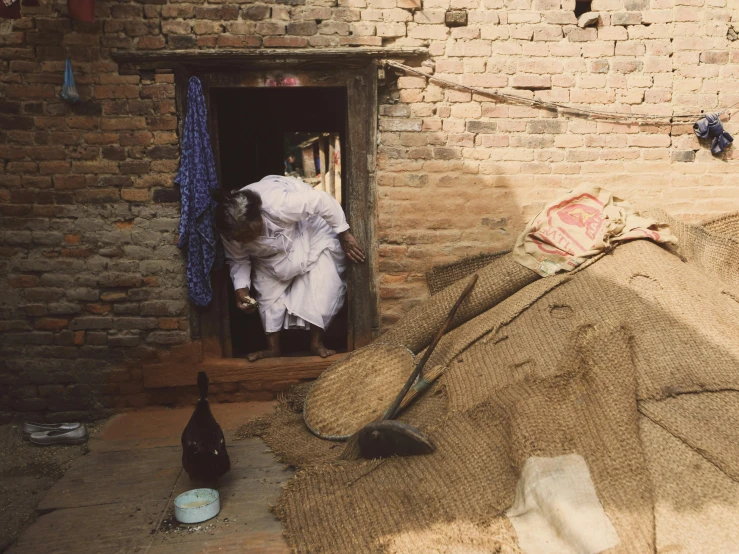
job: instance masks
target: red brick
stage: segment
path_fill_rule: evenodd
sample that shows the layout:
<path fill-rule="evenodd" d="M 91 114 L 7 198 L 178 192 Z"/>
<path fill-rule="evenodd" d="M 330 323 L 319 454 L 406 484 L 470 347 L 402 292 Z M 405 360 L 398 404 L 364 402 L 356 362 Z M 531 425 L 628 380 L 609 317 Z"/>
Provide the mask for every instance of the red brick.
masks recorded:
<path fill-rule="evenodd" d="M 39 172 L 39 165 L 34 162 L 8 162 L 6 166 L 6 170 L 8 173 L 24 175 L 25 174 L 34 174 Z M 62 163 L 64 162 L 41 162 L 41 164 L 49 164 Z"/>
<path fill-rule="evenodd" d="M 98 128 L 100 122 L 100 118 L 96 117 L 86 116 L 78 116 L 74 117 L 69 117 L 67 120 L 67 124 L 70 129 L 74 129 L 91 130 Z"/>
<path fill-rule="evenodd" d="M 53 177 L 54 187 L 61 190 L 65 190 L 85 188 L 87 185 L 87 181 L 84 175 L 57 175 Z"/>
<path fill-rule="evenodd" d="M 109 314 L 113 307 L 109 304 L 87 304 L 84 308 L 86 312 L 92 313 L 98 315 L 102 315 Z"/>
<path fill-rule="evenodd" d="M 339 38 L 341 46 L 382 46 L 382 38 L 375 36 L 370 36 L 352 37 L 354 36 L 344 37 L 343 36 Z"/>
<path fill-rule="evenodd" d="M 53 85 L 37 85 L 33 86 L 25 85 L 8 85 L 6 94 L 8 98 L 37 99 L 47 99 L 54 98 L 56 95 Z"/>
<path fill-rule="evenodd" d="M 132 229 L 134 224 L 134 220 L 133 219 L 129 219 L 127 220 L 123 220 L 114 222 L 114 225 L 117 229 L 122 230 L 130 230 Z"/>
<path fill-rule="evenodd" d="M 149 37 L 141 37 L 136 43 L 136 48 L 140 50 L 159 50 L 165 48 L 166 44 L 164 38 L 160 36 L 153 36 Z"/>
<path fill-rule="evenodd" d="M 151 144 L 153 136 L 151 132 L 145 131 L 141 132 L 121 134 L 119 138 L 119 142 L 121 146 L 147 146 Z"/>
<path fill-rule="evenodd" d="M 308 39 L 304 37 L 284 36 L 268 36 L 263 39 L 263 45 L 266 47 L 276 47 L 299 48 L 306 47 L 308 44 Z"/>
<path fill-rule="evenodd" d="M 74 173 L 78 173 L 86 175 L 93 174 L 115 174 L 119 172 L 118 165 L 117 163 L 108 161 L 97 161 L 93 162 L 83 161 L 72 161 L 72 169 Z"/>
<path fill-rule="evenodd" d="M 96 98 L 103 99 L 137 98 L 139 94 L 139 87 L 136 85 L 114 84 L 116 85 L 96 85 L 94 88 L 94 94 Z"/>
<path fill-rule="evenodd" d="M 75 193 L 75 201 L 81 203 L 112 203 L 120 200 L 120 192 L 116 189 L 103 189 L 101 190 L 83 190 Z"/>
<path fill-rule="evenodd" d="M 22 176 L 22 186 L 25 188 L 35 188 L 40 189 L 51 188 L 52 184 L 52 180 L 51 177 L 45 176 L 30 175 L 28 176 Z"/>
<path fill-rule="evenodd" d="M 127 297 L 126 293 L 122 292 L 109 292 L 100 294 L 100 299 L 106 302 L 115 302 L 125 300 Z"/>
<path fill-rule="evenodd" d="M 219 35 L 217 43 L 219 47 L 229 48 L 250 47 L 259 47 L 262 43 L 262 39 L 259 37 L 251 35 Z"/>
<path fill-rule="evenodd" d="M 35 276 L 31 275 L 21 275 L 8 278 L 8 286 L 15 288 L 27 288 L 34 287 L 38 286 L 39 282 L 39 278 Z"/>
<path fill-rule="evenodd" d="M 39 318 L 35 323 L 34 327 L 38 330 L 58 331 L 67 327 L 69 320 L 62 318 Z"/>
<path fill-rule="evenodd" d="M 512 78 L 512 87 L 517 89 L 540 90 L 550 89 L 552 87 L 550 75 L 514 75 Z"/>
<path fill-rule="evenodd" d="M 705 51 L 700 54 L 700 62 L 706 64 L 727 64 L 729 61 L 729 51 Z"/>
<path fill-rule="evenodd" d="M 170 98 L 174 98 L 175 94 L 174 84 L 161 83 L 160 84 L 148 85 L 141 87 L 140 92 L 140 97 L 143 99 L 153 99 L 160 100 Z"/>
<path fill-rule="evenodd" d="M 18 205 L 20 204 L 7 204 L 0 206 L 0 211 L 2 211 L 2 214 L 9 217 L 21 217 L 31 215 L 33 207 L 31 204 Z"/>
<path fill-rule="evenodd" d="M 199 35 L 218 34 L 223 32 L 223 24 L 213 21 L 196 21 L 192 27 L 192 31 L 195 35 Z"/>
<path fill-rule="evenodd" d="M 179 328 L 179 320 L 175 318 L 159 318 L 159 328 L 168 330 L 177 329 Z"/>
<path fill-rule="evenodd" d="M 150 190 L 146 189 L 121 189 L 121 199 L 132 202 L 147 202 L 151 200 L 151 194 Z"/>
<path fill-rule="evenodd" d="M 195 7 L 191 5 L 175 5 L 170 4 L 162 6 L 161 14 L 163 18 L 172 19 L 178 19 L 182 18 L 185 19 L 194 17 Z"/>
<path fill-rule="evenodd" d="M 177 118 L 170 116 L 162 116 L 160 117 L 151 117 L 147 119 L 148 124 L 148 128 L 150 131 L 163 130 L 173 130 L 177 129 Z"/>
<path fill-rule="evenodd" d="M 197 19 L 216 20 L 233 20 L 238 19 L 239 7 L 232 5 L 226 5 L 222 6 L 195 7 L 195 16 Z"/>
<path fill-rule="evenodd" d="M 108 145 L 117 143 L 119 140 L 119 136 L 114 133 L 104 133 L 101 132 L 97 133 L 86 133 L 82 136 L 84 140 L 87 144 L 96 145 Z"/>
<path fill-rule="evenodd" d="M 106 118 L 102 120 L 102 130 L 136 130 L 147 129 L 147 124 L 146 119 L 142 117 L 123 117 L 119 118 Z"/>
<path fill-rule="evenodd" d="M 61 256 L 68 258 L 89 258 L 93 253 L 91 249 L 87 248 L 80 248 L 72 249 L 66 248 L 61 250 Z"/>

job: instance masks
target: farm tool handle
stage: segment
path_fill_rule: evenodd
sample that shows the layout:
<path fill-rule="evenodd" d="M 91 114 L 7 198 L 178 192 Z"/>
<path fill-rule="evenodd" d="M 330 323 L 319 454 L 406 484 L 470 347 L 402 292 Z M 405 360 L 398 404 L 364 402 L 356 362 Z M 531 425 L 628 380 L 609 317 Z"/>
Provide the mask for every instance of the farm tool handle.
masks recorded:
<path fill-rule="evenodd" d="M 473 289 L 478 279 L 478 275 L 476 273 L 451 309 L 446 319 L 429 346 L 426 350 L 425 354 L 417 365 L 402 389 L 392 404 L 385 413 L 382 419 L 384 420 L 393 419 L 401 404 L 404 398 L 415 381 L 421 373 L 426 363 L 443 336 L 450 325 L 458 309 L 463 301 Z"/>

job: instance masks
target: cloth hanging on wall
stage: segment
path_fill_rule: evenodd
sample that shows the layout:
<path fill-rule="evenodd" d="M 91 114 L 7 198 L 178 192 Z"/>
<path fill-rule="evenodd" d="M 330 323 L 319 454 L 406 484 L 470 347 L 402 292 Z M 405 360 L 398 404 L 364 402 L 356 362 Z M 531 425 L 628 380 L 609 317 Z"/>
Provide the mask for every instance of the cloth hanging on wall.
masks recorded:
<path fill-rule="evenodd" d="M 17 19 L 21 18 L 20 0 L 0 0 L 0 18 L 7 19 Z"/>
<path fill-rule="evenodd" d="M 216 232 L 214 226 L 214 215 L 215 203 L 211 197 L 211 191 L 218 188 L 216 169 L 207 126 L 207 110 L 201 83 L 197 77 L 193 77 L 189 80 L 186 115 L 182 138 L 180 167 L 175 180 L 181 187 L 182 206 L 179 232 L 178 247 L 187 251 L 187 276 L 189 296 L 193 302 L 199 306 L 207 306 L 212 298 L 210 274 L 216 255 Z"/>
<path fill-rule="evenodd" d="M 70 59 L 66 59 L 64 81 L 61 94 L 62 99 L 70 103 L 75 103 L 79 102 L 80 98 L 74 78 Z"/>
<path fill-rule="evenodd" d="M 70 17 L 74 19 L 90 23 L 95 22 L 95 0 L 67 0 L 67 4 Z"/>
<path fill-rule="evenodd" d="M 733 142 L 733 138 L 729 133 L 724 130 L 719 114 L 708 114 L 694 124 L 694 131 L 697 137 L 703 139 L 712 139 L 711 151 L 713 155 L 718 155 Z"/>

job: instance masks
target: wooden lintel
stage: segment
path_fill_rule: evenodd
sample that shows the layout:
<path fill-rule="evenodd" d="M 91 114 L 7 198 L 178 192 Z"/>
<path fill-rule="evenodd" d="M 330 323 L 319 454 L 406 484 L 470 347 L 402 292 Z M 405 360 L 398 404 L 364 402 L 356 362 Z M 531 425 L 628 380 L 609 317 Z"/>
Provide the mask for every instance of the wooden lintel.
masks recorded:
<path fill-rule="evenodd" d="M 242 358 L 206 359 L 198 364 L 176 363 L 153 364 L 144 367 L 144 387 L 149 388 L 162 388 L 186 386 L 195 386 L 198 371 L 206 371 L 211 383 L 246 382 L 274 382 L 291 380 L 316 378 L 329 366 L 344 355 L 337 354 L 324 359 L 316 356 L 302 357 L 287 357 L 264 359 L 254 362 Z"/>
<path fill-rule="evenodd" d="M 341 62 L 348 63 L 365 61 L 375 59 L 403 59 L 426 56 L 428 52 L 428 48 L 357 48 L 273 49 L 233 50 L 176 50 L 143 52 L 135 51 L 115 51 L 111 54 L 114 61 L 118 63 L 122 71 L 130 71 L 134 69 L 172 69 L 178 67 L 196 67 L 233 66 L 238 64 L 238 69 L 253 67 L 275 67 L 316 62 Z"/>

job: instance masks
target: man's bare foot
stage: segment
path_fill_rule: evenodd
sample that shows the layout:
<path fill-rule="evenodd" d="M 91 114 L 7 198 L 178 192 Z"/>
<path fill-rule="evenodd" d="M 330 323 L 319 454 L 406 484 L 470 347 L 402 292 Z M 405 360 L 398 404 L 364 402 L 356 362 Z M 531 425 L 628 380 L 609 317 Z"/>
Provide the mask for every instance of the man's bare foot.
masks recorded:
<path fill-rule="evenodd" d="M 268 349 L 248 354 L 247 359 L 251 362 L 253 362 L 263 358 L 272 358 L 281 356 L 280 339 L 280 333 L 278 330 L 277 332 L 267 333 L 266 336 Z"/>
<path fill-rule="evenodd" d="M 310 352 L 314 355 L 320 356 L 322 359 L 332 355 L 336 354 L 337 351 L 326 348 L 323 342 L 324 330 L 312 324 L 310 330 L 311 335 L 310 340 Z"/>
<path fill-rule="evenodd" d="M 311 344 L 310 348 L 310 352 L 314 355 L 320 356 L 321 358 L 325 358 L 330 356 L 336 354 L 336 351 L 331 349 L 326 348 L 322 343 L 317 344 Z"/>
<path fill-rule="evenodd" d="M 248 353 L 247 359 L 251 362 L 253 362 L 263 358 L 269 358 L 278 357 L 281 355 L 281 351 L 267 350 L 263 350 L 249 354 Z"/>

